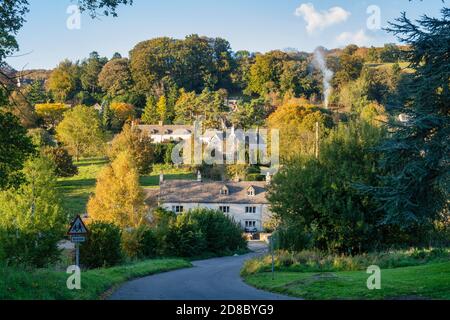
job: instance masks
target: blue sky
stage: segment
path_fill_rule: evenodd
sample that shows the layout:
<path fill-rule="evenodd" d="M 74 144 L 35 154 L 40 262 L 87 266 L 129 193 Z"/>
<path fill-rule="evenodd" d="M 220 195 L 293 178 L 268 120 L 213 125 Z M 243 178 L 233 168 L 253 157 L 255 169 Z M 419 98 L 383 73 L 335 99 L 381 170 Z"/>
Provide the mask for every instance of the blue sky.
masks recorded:
<path fill-rule="evenodd" d="M 368 1 L 346 0 L 167 0 L 134 0 L 134 6 L 118 8 L 118 18 L 106 17 L 92 20 L 85 13 L 81 17 L 81 29 L 69 30 L 66 25 L 69 15 L 67 11 L 68 6 L 74 3 L 69 0 L 30 0 L 30 13 L 26 16 L 27 21 L 18 36 L 22 56 L 12 57 L 7 60 L 15 69 L 30 68 L 54 68 L 62 59 L 80 60 L 93 51 L 98 51 L 101 55 L 111 57 L 116 50 L 125 56 L 138 42 L 160 36 L 183 38 L 187 35 L 195 33 L 212 37 L 222 37 L 229 40 L 234 51 L 245 49 L 252 51 L 264 52 L 276 49 L 293 48 L 306 51 L 312 51 L 320 45 L 330 48 L 342 46 L 350 42 L 356 42 L 361 45 L 379 45 L 396 40 L 383 30 L 371 30 L 367 28 L 367 8 L 371 5 L 376 5 L 380 8 L 381 26 L 399 16 L 401 11 L 406 11 L 409 17 L 416 18 L 425 13 L 434 16 L 439 15 L 439 11 L 443 6 L 441 0 L 412 1 L 404 0 L 374 0 Z"/>

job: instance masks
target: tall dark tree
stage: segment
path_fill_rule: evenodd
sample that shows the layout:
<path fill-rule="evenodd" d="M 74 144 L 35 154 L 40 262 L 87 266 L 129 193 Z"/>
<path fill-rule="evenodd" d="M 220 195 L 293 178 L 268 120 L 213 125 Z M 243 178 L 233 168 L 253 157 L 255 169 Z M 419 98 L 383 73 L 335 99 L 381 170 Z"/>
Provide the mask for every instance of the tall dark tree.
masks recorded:
<path fill-rule="evenodd" d="M 390 124 L 392 135 L 380 148 L 385 153 L 382 165 L 387 174 L 382 177 L 383 186 L 379 188 L 369 188 L 379 200 L 387 214 L 382 223 L 395 225 L 408 230 L 418 230 L 431 225 L 440 216 L 448 216 L 450 181 L 449 159 L 450 151 L 449 147 L 450 103 L 449 85 L 450 73 L 450 8 L 443 8 L 441 18 L 433 18 L 425 15 L 416 21 L 412 21 L 403 13 L 401 17 L 391 24 L 388 30 L 398 36 L 401 41 L 411 45 L 411 49 L 408 53 L 408 58 L 414 71 L 413 80 L 409 83 L 410 99 L 405 105 L 395 110 L 396 113 L 401 113 L 407 121 L 402 123 L 397 121 Z"/>

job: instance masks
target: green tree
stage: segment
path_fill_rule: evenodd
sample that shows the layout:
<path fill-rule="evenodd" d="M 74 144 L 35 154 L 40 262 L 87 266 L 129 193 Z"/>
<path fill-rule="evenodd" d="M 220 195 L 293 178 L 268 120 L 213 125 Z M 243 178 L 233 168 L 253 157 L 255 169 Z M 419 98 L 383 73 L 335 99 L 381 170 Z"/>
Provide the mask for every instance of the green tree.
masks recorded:
<path fill-rule="evenodd" d="M 56 245 L 63 235 L 65 226 L 69 219 L 64 213 L 60 201 L 60 197 L 57 187 L 57 182 L 52 163 L 46 158 L 39 157 L 27 161 L 23 171 L 26 182 L 16 189 L 0 192 L 0 227 L 7 236 L 0 245 L 7 253 L 7 260 L 12 263 L 21 264 L 29 264 L 39 267 L 43 267 L 48 263 L 57 261 L 61 255 Z"/>
<path fill-rule="evenodd" d="M 78 161 L 81 156 L 85 156 L 98 154 L 102 150 L 104 142 L 104 138 L 98 114 L 93 108 L 80 105 L 66 112 L 63 119 L 56 129 L 57 137 L 58 140 L 63 143 L 68 150 L 76 159 Z"/>
<path fill-rule="evenodd" d="M 94 51 L 94 52 L 90 53 L 89 58 L 82 62 L 80 68 L 80 77 L 82 89 L 92 94 L 98 92 L 99 83 L 99 75 L 102 70 L 103 66 L 107 63 L 107 59 L 100 57 L 98 53 Z"/>
<path fill-rule="evenodd" d="M 33 106 L 47 102 L 48 98 L 48 96 L 46 92 L 42 81 L 36 80 L 35 80 L 27 87 L 26 88 L 24 93 L 27 98 L 28 102 Z"/>
<path fill-rule="evenodd" d="M 27 135 L 26 129 L 21 126 L 17 117 L 9 113 L 0 110 L 0 189 L 19 185 L 22 180 L 23 175 L 20 171 L 23 167 L 25 161 L 35 150 L 31 140 Z"/>
<path fill-rule="evenodd" d="M 395 109 L 395 113 L 404 113 L 408 123 L 390 122 L 390 128 L 392 135 L 380 148 L 385 158 L 380 162 L 385 172 L 381 180 L 382 186 L 366 189 L 373 193 L 382 204 L 382 208 L 388 212 L 382 224 L 397 226 L 412 233 L 418 230 L 430 230 L 436 219 L 448 217 L 449 181 L 449 120 L 450 91 L 448 83 L 450 71 L 450 59 L 447 45 L 450 40 L 450 8 L 442 8 L 442 18 L 423 17 L 416 22 L 411 21 L 404 13 L 395 23 L 391 23 L 389 31 L 399 36 L 400 40 L 412 45 L 408 55 L 411 66 L 415 71 L 409 90 L 410 95 L 408 104 Z"/>
<path fill-rule="evenodd" d="M 144 124 L 150 124 L 148 125 L 159 123 L 160 119 L 157 109 L 157 103 L 156 98 L 152 95 L 147 98 L 147 100 L 146 105 L 143 113 L 141 119 Z"/>

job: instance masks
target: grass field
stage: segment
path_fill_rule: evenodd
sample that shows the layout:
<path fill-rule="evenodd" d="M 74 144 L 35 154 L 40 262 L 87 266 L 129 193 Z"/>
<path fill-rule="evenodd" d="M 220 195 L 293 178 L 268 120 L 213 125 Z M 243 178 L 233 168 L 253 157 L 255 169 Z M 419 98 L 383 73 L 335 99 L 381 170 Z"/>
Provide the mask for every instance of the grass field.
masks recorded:
<path fill-rule="evenodd" d="M 84 214 L 86 211 L 86 205 L 91 194 L 95 191 L 96 179 L 97 175 L 104 166 L 108 164 L 107 159 L 85 159 L 75 163 L 77 165 L 79 172 L 76 176 L 68 178 L 60 178 L 58 181 L 58 185 L 63 197 L 63 207 L 70 216 L 75 216 L 78 214 Z M 195 175 L 185 169 L 169 168 L 164 168 L 165 179 L 195 179 Z M 154 173 L 140 178 L 141 185 L 145 188 L 156 188 L 159 184 L 159 180 L 160 168 L 156 167 Z"/>
<path fill-rule="evenodd" d="M 270 272 L 264 272 L 243 277 L 247 283 L 261 289 L 311 300 L 348 299 L 450 299 L 450 262 L 442 262 L 410 267 L 381 270 L 381 290 L 367 290 L 367 280 L 370 275 L 363 271 L 329 272 L 324 273 L 310 272 L 276 272 L 274 281 Z"/>
<path fill-rule="evenodd" d="M 157 259 L 109 268 L 91 270 L 81 273 L 81 290 L 68 290 L 66 283 L 69 275 L 64 272 L 51 271 L 46 269 L 38 270 L 22 270 L 15 268 L 10 268 L 0 267 L 0 300 L 93 300 L 100 299 L 106 291 L 128 280 L 149 275 L 192 266 L 190 262 L 180 259 Z"/>

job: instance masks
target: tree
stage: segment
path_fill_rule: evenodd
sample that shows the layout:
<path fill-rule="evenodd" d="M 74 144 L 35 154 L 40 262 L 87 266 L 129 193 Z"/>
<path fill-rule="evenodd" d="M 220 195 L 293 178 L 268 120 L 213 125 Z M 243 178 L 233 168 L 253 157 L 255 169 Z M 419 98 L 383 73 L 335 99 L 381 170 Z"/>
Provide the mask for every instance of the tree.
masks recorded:
<path fill-rule="evenodd" d="M 6 112 L 0 110 L 0 189 L 5 189 L 12 186 L 17 186 L 23 181 L 23 175 L 20 171 L 23 167 L 25 161 L 35 150 L 31 140 L 27 135 L 26 129 L 21 126 L 17 117 L 10 113 Z"/>
<path fill-rule="evenodd" d="M 9 105 L 8 109 L 16 116 L 20 119 L 20 123 L 27 128 L 32 128 L 38 126 L 38 117 L 33 107 L 27 98 L 26 94 L 18 90 L 11 91 L 9 98 Z"/>
<path fill-rule="evenodd" d="M 119 96 L 124 95 L 132 88 L 133 83 L 129 66 L 129 61 L 125 58 L 117 58 L 111 60 L 105 64 L 100 73 L 98 77 L 98 81 L 103 90 L 107 92 L 110 97 L 115 97 Z"/>
<path fill-rule="evenodd" d="M 116 130 L 120 130 L 125 122 L 132 120 L 135 116 L 135 107 L 129 103 L 116 101 L 110 104 L 110 109 L 113 117 L 112 118 L 112 127 Z"/>
<path fill-rule="evenodd" d="M 430 230 L 437 219 L 448 217 L 449 193 L 449 123 L 450 89 L 448 85 L 450 70 L 450 57 L 448 53 L 448 43 L 450 39 L 450 8 L 442 8 L 442 18 L 432 18 L 425 15 L 414 23 L 403 14 L 396 22 L 390 24 L 389 31 L 397 35 L 400 40 L 411 45 L 411 49 L 408 53 L 408 60 L 415 71 L 409 87 L 410 94 L 409 103 L 394 109 L 395 113 L 405 114 L 408 122 L 402 123 L 391 121 L 390 126 L 392 134 L 388 140 L 381 144 L 380 149 L 385 157 L 379 162 L 385 173 L 381 179 L 381 187 L 374 186 L 363 189 L 374 194 L 388 214 L 382 222 L 386 225 L 393 225 L 410 232 Z"/>
<path fill-rule="evenodd" d="M 61 147 L 44 147 L 42 150 L 42 154 L 50 159 L 53 163 L 55 170 L 56 175 L 59 177 L 71 177 L 78 174 L 78 168 L 74 165 L 72 157 L 69 154 L 67 150 Z"/>
<path fill-rule="evenodd" d="M 148 174 L 151 170 L 154 159 L 154 152 L 151 137 L 141 132 L 138 128 L 134 128 L 127 124 L 126 123 L 121 133 L 114 138 L 108 152 L 109 159 L 116 159 L 121 153 L 125 152 L 131 156 L 134 160 L 138 171 L 142 174 Z"/>
<path fill-rule="evenodd" d="M 231 115 L 231 122 L 234 126 L 238 128 L 247 129 L 258 126 L 263 126 L 266 118 L 268 114 L 268 108 L 265 103 L 264 99 L 258 98 L 260 99 L 254 99 L 248 102 L 239 101 L 236 106 L 233 113 Z"/>
<path fill-rule="evenodd" d="M 165 96 L 164 95 L 159 98 L 156 108 L 159 118 L 159 120 L 166 124 L 167 120 L 167 100 Z"/>
<path fill-rule="evenodd" d="M 35 80 L 28 86 L 25 89 L 24 95 L 26 96 L 29 103 L 33 106 L 47 102 L 48 98 L 47 94 L 44 87 L 43 82 L 38 80 Z"/>
<path fill-rule="evenodd" d="M 304 99 L 300 98 L 287 98 L 280 107 L 267 118 L 267 125 L 272 130 L 279 130 L 280 140 L 280 158 L 285 161 L 301 154 L 314 154 L 316 142 L 315 129 L 316 122 L 319 122 L 321 135 L 322 137 L 326 135 L 328 129 L 330 129 L 333 125 L 332 119 L 326 111 L 312 105 Z"/>
<path fill-rule="evenodd" d="M 63 103 L 44 103 L 35 105 L 36 114 L 40 117 L 43 122 L 44 126 L 49 129 L 53 129 L 61 122 L 64 117 L 64 113 L 69 110 L 70 106 Z"/>
<path fill-rule="evenodd" d="M 377 204 L 371 197 L 360 192 L 355 187 L 356 183 L 375 182 L 380 172 L 376 165 L 380 155 L 371 151 L 385 135 L 384 129 L 372 126 L 364 122 L 352 122 L 348 124 L 341 123 L 336 129 L 330 131 L 329 136 L 322 141 L 319 159 L 309 156 L 300 157 L 283 167 L 279 174 L 275 175 L 270 186 L 269 197 L 272 211 L 281 222 L 280 231 L 283 237 L 291 235 L 290 241 L 285 242 L 286 248 L 299 250 L 311 247 L 337 252 L 352 254 L 369 250 L 381 245 L 389 246 L 389 241 L 393 241 L 398 235 L 393 229 L 392 234 L 378 224 L 385 212 L 376 210 Z"/>
<path fill-rule="evenodd" d="M 102 70 L 103 66 L 106 64 L 107 60 L 106 58 L 101 58 L 98 53 L 94 51 L 90 54 L 89 58 L 81 63 L 80 70 L 80 77 L 82 89 L 92 94 L 96 93 L 98 91 L 99 81 L 99 75 Z"/>
<path fill-rule="evenodd" d="M 98 114 L 93 108 L 80 105 L 66 112 L 63 119 L 56 129 L 57 139 L 65 145 L 71 155 L 78 161 L 81 156 L 85 156 L 97 154 L 103 147 L 103 135 Z"/>
<path fill-rule="evenodd" d="M 65 102 L 73 97 L 78 84 L 79 76 L 79 68 L 77 64 L 75 64 L 68 60 L 65 60 L 59 64 L 58 67 L 53 70 L 48 80 L 48 84 L 47 85 L 49 90 L 52 94 L 55 100 L 58 102 L 64 103 Z"/>
<path fill-rule="evenodd" d="M 336 70 L 333 70 L 335 73 L 333 80 L 333 85 L 339 88 L 350 81 L 355 80 L 360 76 L 364 63 L 363 58 L 355 54 L 354 54 L 358 48 L 351 45 L 344 49 L 342 54 L 339 57 L 339 61 Z"/>
<path fill-rule="evenodd" d="M 139 184 L 139 175 L 131 155 L 124 152 L 119 155 L 113 162 L 99 173 L 95 191 L 95 195 L 90 198 L 87 206 L 89 217 L 94 221 L 110 222 L 122 228 L 136 228 L 147 223 L 147 211 L 144 203 L 145 195 Z"/>
<path fill-rule="evenodd" d="M 6 252 L 9 262 L 20 264 L 30 264 L 38 267 L 42 267 L 49 263 L 57 261 L 61 255 L 57 245 L 63 235 L 65 225 L 68 221 L 68 217 L 64 213 L 60 201 L 60 197 L 57 187 L 57 182 L 52 163 L 47 158 L 39 157 L 28 160 L 23 171 L 25 182 L 18 188 L 0 192 L 0 229 L 8 235 L 0 244 Z"/>
<path fill-rule="evenodd" d="M 152 95 L 147 98 L 147 100 L 146 105 L 143 114 L 141 118 L 142 122 L 149 125 L 158 123 L 160 120 L 157 110 L 157 105 L 156 107 L 157 102 L 155 97 Z"/>

